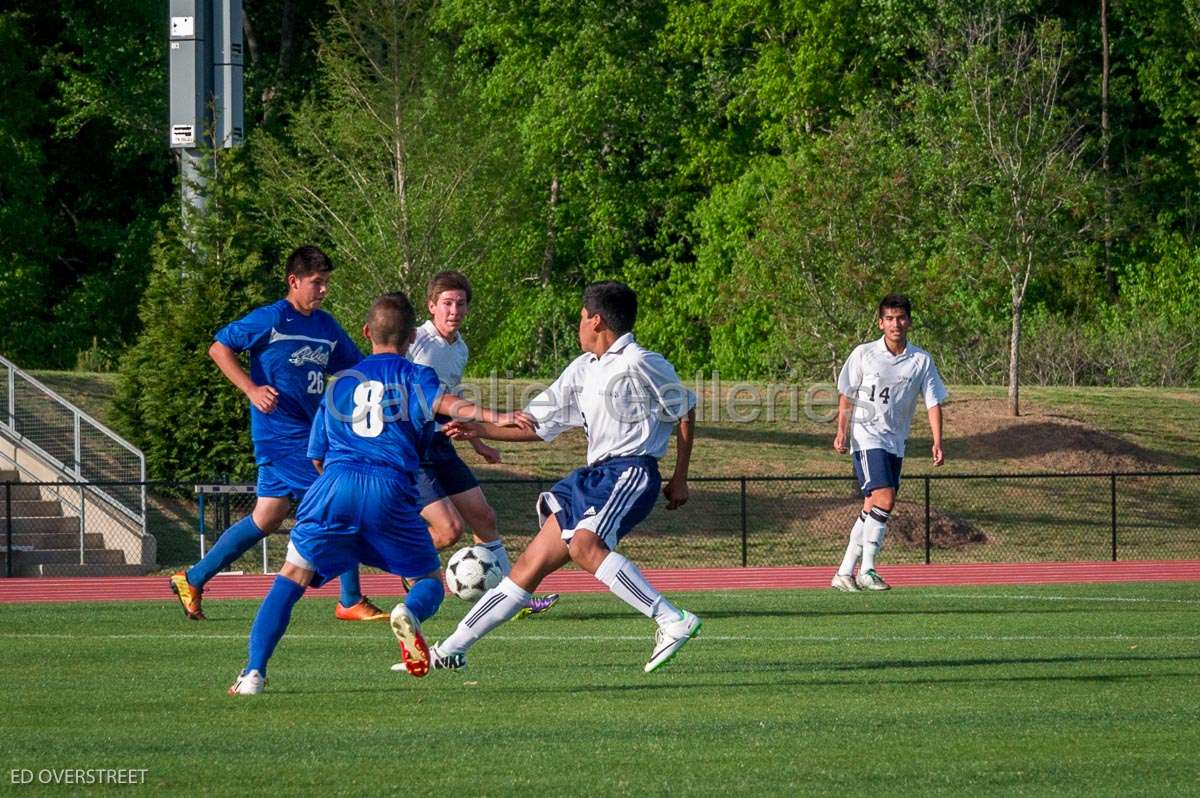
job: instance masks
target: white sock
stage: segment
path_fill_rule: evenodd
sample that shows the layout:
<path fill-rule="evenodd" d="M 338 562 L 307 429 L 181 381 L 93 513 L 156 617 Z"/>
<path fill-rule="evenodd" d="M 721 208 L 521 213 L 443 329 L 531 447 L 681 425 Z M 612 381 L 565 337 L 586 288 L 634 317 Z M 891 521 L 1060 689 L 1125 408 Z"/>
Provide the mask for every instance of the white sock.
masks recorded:
<path fill-rule="evenodd" d="M 853 574 L 854 568 L 863 552 L 862 532 L 865 514 L 861 512 L 850 534 L 849 541 L 841 565 L 838 570 L 839 575 L 849 576 Z"/>
<path fill-rule="evenodd" d="M 502 576 L 508 576 L 511 570 L 511 565 L 505 548 L 501 539 L 498 536 L 495 540 L 486 542 L 479 544 L 493 554 L 499 563 L 501 570 Z"/>
<path fill-rule="evenodd" d="M 667 623 L 678 621 L 682 616 L 681 611 L 667 600 L 649 583 L 635 565 L 622 555 L 616 552 L 610 552 L 602 562 L 595 573 L 597 579 L 608 586 L 611 592 L 624 601 L 636 610 L 653 619 L 661 626 Z"/>
<path fill-rule="evenodd" d="M 875 568 L 875 557 L 882 548 L 888 519 L 891 513 L 876 507 L 871 510 L 863 524 L 862 536 L 863 541 L 861 573 Z"/>
<path fill-rule="evenodd" d="M 506 576 L 498 586 L 490 590 L 481 597 L 459 624 L 453 634 L 437 646 L 443 654 L 460 653 L 465 652 L 485 635 L 495 628 L 513 617 L 528 604 L 531 594 L 517 585 Z"/>

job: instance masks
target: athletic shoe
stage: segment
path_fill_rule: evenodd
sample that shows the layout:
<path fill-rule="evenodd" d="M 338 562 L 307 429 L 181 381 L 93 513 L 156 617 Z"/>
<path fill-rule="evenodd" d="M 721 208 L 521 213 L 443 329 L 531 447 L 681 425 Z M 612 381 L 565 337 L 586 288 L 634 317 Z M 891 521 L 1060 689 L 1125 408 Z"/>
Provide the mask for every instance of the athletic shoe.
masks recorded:
<path fill-rule="evenodd" d="M 680 619 L 659 627 L 656 631 L 656 641 L 654 650 L 650 659 L 644 667 L 646 673 L 652 672 L 668 662 L 690 639 L 698 634 L 702 626 L 702 620 L 690 612 L 685 611 Z"/>
<path fill-rule="evenodd" d="M 430 657 L 430 669 L 435 670 L 453 670 L 466 668 L 466 653 L 443 654 L 438 649 L 438 645 L 436 644 L 429 649 Z M 395 672 L 402 672 L 408 670 L 404 662 L 392 664 L 391 670 Z"/>
<path fill-rule="evenodd" d="M 202 590 L 189 584 L 186 577 L 186 571 L 179 571 L 172 575 L 169 582 L 172 591 L 178 599 L 187 618 L 193 620 L 206 620 L 201 608 Z"/>
<path fill-rule="evenodd" d="M 461 669 L 466 667 L 466 655 L 462 652 L 447 654 L 443 654 L 439 649 L 436 643 L 430 651 L 432 668 L 436 670 L 452 670 Z"/>
<path fill-rule="evenodd" d="M 255 695 L 263 693 L 265 688 L 266 680 L 258 670 L 250 670 L 241 672 L 233 684 L 228 689 L 228 695 Z"/>
<path fill-rule="evenodd" d="M 560 596 L 556 593 L 541 596 L 533 595 L 528 604 L 518 612 L 515 618 L 520 619 L 533 615 L 543 613 L 551 609 L 559 600 Z"/>
<path fill-rule="evenodd" d="M 390 617 L 390 623 L 400 648 L 404 666 L 413 677 L 424 677 L 430 669 L 430 651 L 422 635 L 419 621 L 404 604 L 398 604 L 393 610 Z"/>
<path fill-rule="evenodd" d="M 844 575 L 839 573 L 834 576 L 831 583 L 831 587 L 840 591 L 847 592 L 859 592 L 860 589 L 856 583 L 853 575 Z"/>
<path fill-rule="evenodd" d="M 340 620 L 349 621 L 373 621 L 384 620 L 388 618 L 388 614 L 372 603 L 364 596 L 359 602 L 349 607 L 345 607 L 339 602 L 335 608 L 335 617 Z"/>
<path fill-rule="evenodd" d="M 867 590 L 883 591 L 891 588 L 878 573 L 873 569 L 866 570 L 858 575 L 857 583 L 860 589 Z"/>

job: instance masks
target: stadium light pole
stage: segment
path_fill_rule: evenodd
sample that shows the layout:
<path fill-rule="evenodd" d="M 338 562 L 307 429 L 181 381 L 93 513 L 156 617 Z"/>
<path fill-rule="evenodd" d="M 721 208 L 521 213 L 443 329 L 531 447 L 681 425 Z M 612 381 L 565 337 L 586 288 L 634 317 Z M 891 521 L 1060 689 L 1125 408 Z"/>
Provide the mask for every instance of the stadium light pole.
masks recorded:
<path fill-rule="evenodd" d="M 179 153 L 183 220 L 186 227 L 191 212 L 203 209 L 203 178 L 198 165 L 205 149 L 238 147 L 243 139 L 243 117 L 242 0 L 168 0 L 170 17 L 169 38 L 169 147 Z"/>

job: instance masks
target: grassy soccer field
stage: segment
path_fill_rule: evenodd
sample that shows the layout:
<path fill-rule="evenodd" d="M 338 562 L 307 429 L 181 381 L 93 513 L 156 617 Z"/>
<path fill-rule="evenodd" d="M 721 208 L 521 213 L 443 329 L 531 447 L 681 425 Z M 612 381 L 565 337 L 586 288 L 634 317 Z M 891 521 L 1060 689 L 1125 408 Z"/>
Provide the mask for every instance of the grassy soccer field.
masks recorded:
<path fill-rule="evenodd" d="M 470 668 L 420 679 L 388 672 L 396 654 L 387 625 L 334 622 L 330 600 L 303 600 L 271 666 L 267 695 L 234 699 L 223 694 L 242 661 L 255 602 L 211 602 L 209 622 L 187 624 L 170 604 L 0 605 L 0 675 L 6 688 L 0 713 L 0 776 L 16 768 L 147 768 L 145 786 L 107 788 L 180 794 L 373 795 L 415 792 L 445 795 L 661 795 L 665 794 L 828 795 L 1096 795 L 1181 794 L 1196 790 L 1195 740 L 1200 739 L 1200 585 L 1192 583 L 1076 586 L 912 589 L 863 596 L 817 591 L 709 592 L 677 596 L 706 620 L 702 634 L 657 675 L 641 673 L 651 645 L 651 625 L 608 595 L 568 595 L 550 616 L 506 625 L 470 653 Z M 450 597 L 441 614 L 426 625 L 431 638 L 445 636 L 466 606 Z M 56 791 L 36 784 L 20 794 Z"/>

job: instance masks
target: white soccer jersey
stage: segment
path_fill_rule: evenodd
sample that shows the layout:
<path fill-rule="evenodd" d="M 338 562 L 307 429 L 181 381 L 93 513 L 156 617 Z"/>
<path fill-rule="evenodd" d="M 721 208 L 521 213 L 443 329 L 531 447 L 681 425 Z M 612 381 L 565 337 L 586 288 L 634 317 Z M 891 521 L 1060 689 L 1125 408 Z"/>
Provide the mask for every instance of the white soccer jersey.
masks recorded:
<path fill-rule="evenodd" d="M 948 394 L 930 354 L 909 342 L 902 354 L 894 355 L 888 350 L 884 338 L 857 346 L 843 366 L 838 379 L 838 392 L 854 401 L 851 425 L 851 450 L 883 449 L 899 457 L 904 457 L 906 442 L 918 396 L 922 396 L 927 408 L 944 403 Z"/>
<path fill-rule="evenodd" d="M 618 338 L 601 357 L 586 352 L 570 364 L 552 385 L 533 399 L 524 410 L 539 422 L 537 433 L 543 440 L 550 441 L 570 427 L 584 427 L 588 440 L 587 461 L 592 464 L 614 457 L 643 455 L 660 458 L 666 454 L 672 427 L 696 405 L 696 395 L 682 385 L 673 366 L 661 355 L 641 347 L 630 332 Z"/>
<path fill-rule="evenodd" d="M 431 319 L 417 328 L 415 338 L 408 351 L 407 358 L 414 363 L 431 367 L 436 371 L 440 381 L 449 393 L 457 394 L 468 360 L 469 352 L 461 333 L 457 335 L 454 342 L 448 342 L 437 330 Z"/>

